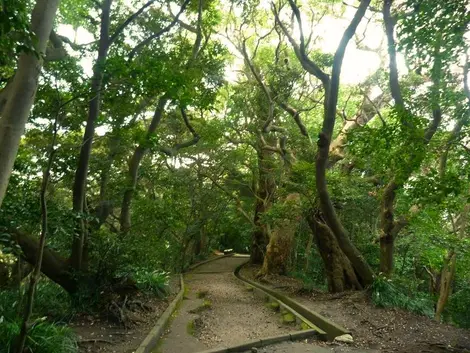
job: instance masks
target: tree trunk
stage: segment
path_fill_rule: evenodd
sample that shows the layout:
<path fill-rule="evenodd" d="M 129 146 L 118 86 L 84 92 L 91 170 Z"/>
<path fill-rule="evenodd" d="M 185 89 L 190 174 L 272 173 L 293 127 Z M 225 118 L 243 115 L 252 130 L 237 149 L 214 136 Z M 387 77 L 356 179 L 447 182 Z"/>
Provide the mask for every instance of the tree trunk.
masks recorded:
<path fill-rule="evenodd" d="M 452 285 L 455 274 L 456 262 L 456 253 L 452 250 L 447 257 L 444 264 L 441 274 L 440 288 L 438 300 L 434 317 L 436 321 L 441 321 L 441 317 L 450 295 L 452 291 Z"/>
<path fill-rule="evenodd" d="M 337 241 L 328 226 L 318 219 L 319 216 L 318 211 L 312 211 L 307 218 L 307 220 L 314 236 L 318 248 L 323 261 L 328 283 L 328 289 L 330 293 L 341 292 L 347 290 L 361 290 L 363 287 L 355 273 L 353 265 L 345 255 L 339 246 Z"/>
<path fill-rule="evenodd" d="M 300 194 L 289 194 L 284 201 L 284 205 L 293 207 L 288 211 L 295 210 L 293 213 L 289 212 L 288 217 L 280 221 L 279 225 L 271 232 L 271 236 L 267 248 L 262 267 L 258 275 L 263 276 L 271 274 L 276 274 L 285 275 L 288 270 L 289 260 L 291 253 L 297 225 L 301 216 L 300 205 Z"/>
<path fill-rule="evenodd" d="M 67 260 L 48 248 L 45 248 L 44 251 L 41 270 L 45 275 L 53 281 L 58 284 L 71 294 L 75 293 L 77 289 L 77 284 L 76 280 L 70 272 L 69 269 L 70 264 Z M 25 259 L 27 262 L 34 266 L 37 261 L 37 257 L 39 246 L 38 240 L 27 234 L 19 230 L 13 229 L 15 230 L 10 230 L 13 237 L 21 248 Z"/>
<path fill-rule="evenodd" d="M 31 22 L 31 30 L 35 34 L 37 39 L 35 48 L 38 53 L 22 53 L 19 58 L 18 63 L 18 67 L 8 92 L 8 96 L 0 118 L 0 208 L 5 195 L 9 179 L 19 147 L 20 141 L 24 131 L 31 108 L 34 102 L 40 73 L 42 65 L 41 57 L 45 54 L 46 47 L 60 0 L 37 0 L 32 13 Z"/>
<path fill-rule="evenodd" d="M 77 213 L 78 220 L 75 234 L 73 240 L 71 258 L 71 262 L 74 269 L 78 271 L 82 270 L 83 251 L 85 246 L 86 227 L 84 216 L 83 218 L 86 189 L 88 169 L 95 129 L 95 125 L 99 115 L 101 95 L 102 83 L 109 46 L 109 37 L 110 11 L 112 0 L 104 0 L 103 3 L 101 17 L 101 25 L 98 55 L 93 71 L 93 76 L 91 82 L 91 90 L 93 95 L 89 105 L 89 111 L 83 141 L 80 152 L 73 188 L 73 211 Z"/>
<path fill-rule="evenodd" d="M 129 167 L 127 179 L 127 187 L 124 193 L 121 209 L 120 226 L 122 234 L 126 234 L 129 232 L 131 225 L 131 214 L 130 210 L 132 201 L 137 183 L 139 166 L 148 148 L 146 145 L 151 137 L 155 132 L 161 120 L 168 97 L 165 96 L 159 99 L 154 115 L 148 129 L 146 138 L 144 144 L 140 144 L 135 150 L 129 162 Z"/>
<path fill-rule="evenodd" d="M 253 264 L 262 264 L 263 262 L 270 236 L 270 232 L 269 227 L 266 223 L 262 221 L 262 215 L 271 208 L 276 186 L 274 174 L 275 160 L 274 152 L 264 149 L 260 146 L 257 151 L 258 161 L 258 180 L 256 194 L 254 221 L 256 228 L 252 235 L 252 242 L 250 259 Z"/>

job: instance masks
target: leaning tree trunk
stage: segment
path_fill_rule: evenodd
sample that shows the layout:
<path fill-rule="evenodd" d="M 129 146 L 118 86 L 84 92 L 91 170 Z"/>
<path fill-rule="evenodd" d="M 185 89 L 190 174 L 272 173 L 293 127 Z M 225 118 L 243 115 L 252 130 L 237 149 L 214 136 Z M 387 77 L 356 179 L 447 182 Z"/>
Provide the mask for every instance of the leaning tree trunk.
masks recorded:
<path fill-rule="evenodd" d="M 337 106 L 340 79 L 342 64 L 346 48 L 350 40 L 354 34 L 365 13 L 371 0 L 363 0 L 359 6 L 353 19 L 344 33 L 339 46 L 334 56 L 331 78 L 323 81 L 327 92 L 325 96 L 325 110 L 322 128 L 318 141 L 318 150 L 316 160 L 316 187 L 323 216 L 328 226 L 336 238 L 339 246 L 351 263 L 362 285 L 367 285 L 373 282 L 374 275 L 372 270 L 360 252 L 354 245 L 348 235 L 334 209 L 328 189 L 326 177 L 326 172 L 331 142 L 336 118 Z"/>
<path fill-rule="evenodd" d="M 143 143 L 136 148 L 129 162 L 129 167 L 127 181 L 127 187 L 124 194 L 121 208 L 120 225 L 120 229 L 123 234 L 127 234 L 129 232 L 131 225 L 131 215 L 130 210 L 132 201 L 137 183 L 139 166 L 148 148 L 145 147 L 146 143 Z M 147 132 L 146 142 L 147 142 L 155 132 L 160 123 L 161 119 L 163 115 L 165 106 L 168 99 L 165 95 L 159 99 L 159 100 Z"/>
<path fill-rule="evenodd" d="M 333 293 L 348 290 L 361 290 L 363 287 L 357 277 L 352 264 L 340 248 L 336 239 L 327 225 L 318 219 L 319 215 L 319 211 L 311 211 L 308 216 L 307 220 L 313 234 L 323 262 L 327 278 L 329 292 Z"/>
<path fill-rule="evenodd" d="M 300 195 L 296 193 L 297 194 L 291 194 L 286 197 L 284 204 L 287 207 L 291 207 L 288 213 L 288 217 L 280 221 L 279 225 L 272 230 L 261 270 L 258 274 L 258 276 L 265 276 L 271 274 L 278 274 L 283 275 L 287 273 L 288 269 L 289 260 L 291 253 L 295 234 L 298 223 L 301 217 L 300 202 Z"/>
<path fill-rule="evenodd" d="M 51 32 L 54 20 L 60 0 L 37 0 L 32 13 L 31 22 L 31 30 L 36 36 L 36 43 L 35 47 L 36 53 L 22 53 L 19 58 L 18 63 L 18 68 L 8 90 L 8 96 L 4 105 L 0 119 L 0 208 L 6 192 L 9 179 L 19 147 L 19 146 L 31 108 L 34 102 L 42 65 L 42 56 L 45 54 L 47 42 Z"/>
<path fill-rule="evenodd" d="M 112 0 L 104 0 L 102 8 L 101 19 L 101 27 L 97 61 L 94 66 L 93 75 L 91 82 L 91 90 L 93 95 L 90 101 L 87 122 L 79 157 L 73 188 L 73 211 L 78 214 L 78 220 L 72 246 L 71 263 L 74 269 L 78 271 L 82 270 L 85 242 L 87 229 L 83 215 L 85 199 L 88 169 L 95 129 L 95 125 L 99 115 L 100 107 L 102 83 L 107 56 L 110 43 L 109 37 L 110 15 L 110 11 Z"/>

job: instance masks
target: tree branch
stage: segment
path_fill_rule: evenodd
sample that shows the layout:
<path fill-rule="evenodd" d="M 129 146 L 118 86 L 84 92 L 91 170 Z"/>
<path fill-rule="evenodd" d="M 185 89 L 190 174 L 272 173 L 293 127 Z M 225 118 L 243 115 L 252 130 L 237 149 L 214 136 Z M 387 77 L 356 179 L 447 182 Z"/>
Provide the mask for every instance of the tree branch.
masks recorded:
<path fill-rule="evenodd" d="M 389 83 L 391 91 L 392 96 L 395 102 L 395 104 L 403 108 L 404 106 L 404 102 L 402 96 L 401 89 L 399 84 L 397 63 L 396 58 L 396 50 L 394 36 L 394 32 L 395 24 L 393 19 L 391 15 L 391 7 L 393 0 L 384 0 L 383 11 L 383 16 L 385 27 L 387 40 L 388 44 L 389 62 L 389 68 L 390 72 Z"/>
<path fill-rule="evenodd" d="M 135 56 L 141 49 L 147 45 L 153 40 L 159 37 L 173 28 L 178 21 L 180 15 L 183 13 L 190 1 L 191 0 L 185 0 L 176 16 L 174 18 L 170 23 L 170 24 L 165 27 L 159 31 L 155 33 L 141 42 L 132 49 L 129 55 L 129 61 L 132 61 Z"/>
<path fill-rule="evenodd" d="M 296 42 L 285 26 L 280 19 L 279 14 L 274 4 L 272 5 L 272 9 L 275 16 L 275 20 L 282 30 L 288 39 L 292 46 L 296 55 L 300 62 L 302 66 L 305 70 L 319 79 L 325 87 L 329 85 L 329 77 L 316 63 L 309 59 L 305 51 L 305 43 L 302 44 L 304 35 L 301 24 L 300 13 L 298 8 L 292 0 L 288 0 L 293 10 L 294 14 L 298 13 L 298 17 L 297 19 L 299 27 L 301 34 L 301 42 L 300 46 Z"/>
<path fill-rule="evenodd" d="M 117 38 L 129 24 L 133 22 L 144 10 L 153 4 L 156 0 L 150 0 L 145 4 L 138 10 L 130 16 L 120 25 L 118 27 L 115 31 L 110 37 L 108 42 L 111 46 Z"/>

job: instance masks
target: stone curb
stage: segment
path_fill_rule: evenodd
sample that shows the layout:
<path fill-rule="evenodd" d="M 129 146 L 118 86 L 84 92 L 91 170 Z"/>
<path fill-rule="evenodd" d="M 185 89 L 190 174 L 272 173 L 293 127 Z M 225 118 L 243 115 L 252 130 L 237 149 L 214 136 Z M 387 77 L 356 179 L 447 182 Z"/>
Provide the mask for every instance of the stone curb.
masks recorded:
<path fill-rule="evenodd" d="M 184 271 L 182 272 L 186 273 L 193 270 L 198 267 L 207 263 L 215 261 L 223 258 L 230 257 L 234 256 L 234 253 L 230 254 L 222 255 L 216 255 L 216 257 L 211 258 L 207 260 L 202 261 L 194 264 L 190 266 Z"/>
<path fill-rule="evenodd" d="M 157 344 L 167 325 L 173 313 L 183 298 L 185 289 L 184 284 L 183 276 L 184 275 L 180 274 L 180 291 L 161 316 L 160 316 L 155 325 L 143 341 L 135 352 L 136 353 L 150 353 L 154 349 Z"/>
<path fill-rule="evenodd" d="M 320 314 L 309 309 L 292 299 L 257 282 L 247 279 L 240 275 L 240 269 L 248 263 L 248 260 L 247 262 L 237 267 L 234 273 L 237 278 L 264 292 L 268 295 L 278 300 L 289 308 L 293 309 L 294 312 L 300 314 L 300 316 L 306 319 L 322 330 L 326 334 L 322 335 L 322 332 L 317 332 L 321 337 L 332 341 L 335 337 L 346 334 L 350 334 L 350 331 L 332 322 Z"/>
<path fill-rule="evenodd" d="M 289 341 L 294 341 L 304 339 L 315 336 L 319 333 L 317 331 L 312 329 L 313 330 L 309 330 L 297 331 L 292 333 L 269 337 L 256 340 L 249 341 L 242 344 L 229 347 L 215 348 L 198 352 L 196 353 L 222 353 L 243 352 L 255 347 L 256 348 L 264 347 L 270 345 L 282 342 Z"/>

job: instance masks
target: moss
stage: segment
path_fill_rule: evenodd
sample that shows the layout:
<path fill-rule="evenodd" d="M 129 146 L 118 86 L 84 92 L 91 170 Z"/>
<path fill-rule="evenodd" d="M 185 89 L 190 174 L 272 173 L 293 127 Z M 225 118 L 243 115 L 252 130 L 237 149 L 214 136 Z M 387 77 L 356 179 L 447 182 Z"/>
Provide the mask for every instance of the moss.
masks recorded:
<path fill-rule="evenodd" d="M 303 321 L 302 321 L 300 325 L 302 331 L 303 330 L 309 330 L 311 328 L 308 324 Z"/>
<path fill-rule="evenodd" d="M 296 320 L 296 316 L 291 313 L 287 313 L 282 316 L 282 323 L 288 325 L 295 324 Z"/>
<path fill-rule="evenodd" d="M 189 311 L 190 313 L 195 314 L 199 313 L 203 311 L 208 310 L 212 308 L 212 303 L 210 300 L 206 299 L 205 299 L 202 304 L 198 307 L 194 309 Z"/>
<path fill-rule="evenodd" d="M 255 291 L 254 290 L 254 287 L 250 285 L 246 285 L 246 287 L 245 285 L 246 291 L 251 292 Z"/>
<path fill-rule="evenodd" d="M 208 293 L 208 291 L 206 290 L 202 290 L 204 291 L 198 291 L 196 295 L 197 297 L 197 298 L 201 299 L 206 297 Z"/>
<path fill-rule="evenodd" d="M 192 320 L 188 321 L 186 328 L 187 333 L 192 336 L 195 336 L 196 326 L 195 320 Z"/>
<path fill-rule="evenodd" d="M 274 301 L 272 302 L 266 303 L 266 307 L 267 307 L 277 312 L 280 308 L 280 304 L 278 302 Z"/>

